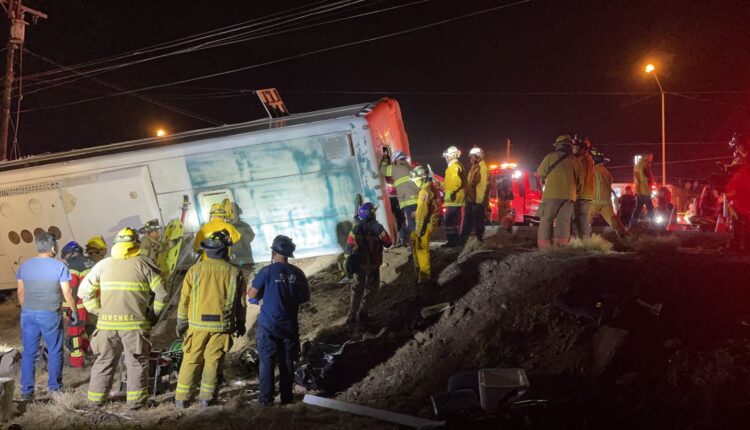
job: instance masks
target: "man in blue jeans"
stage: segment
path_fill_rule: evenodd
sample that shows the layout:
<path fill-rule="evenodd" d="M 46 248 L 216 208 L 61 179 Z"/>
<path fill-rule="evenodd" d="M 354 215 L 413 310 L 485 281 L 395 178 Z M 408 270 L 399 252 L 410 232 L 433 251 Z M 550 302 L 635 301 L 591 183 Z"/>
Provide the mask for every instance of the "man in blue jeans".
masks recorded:
<path fill-rule="evenodd" d="M 259 356 L 259 381 L 260 385 L 259 402 L 265 406 L 270 406 L 273 402 L 275 360 L 278 360 L 280 378 L 279 386 L 281 404 L 287 404 L 292 402 L 293 366 L 299 354 L 298 308 L 300 304 L 307 302 L 310 298 L 309 285 L 302 270 L 288 263 L 288 258 L 293 258 L 293 253 L 296 247 L 289 237 L 280 235 L 273 240 L 272 248 L 272 264 L 261 269 L 253 281 L 248 293 L 250 303 L 256 303 L 259 298 L 263 300 L 258 321 L 256 344 Z"/>
<path fill-rule="evenodd" d="M 21 333 L 23 349 L 21 371 L 21 393 L 24 400 L 32 399 L 35 387 L 35 364 L 38 356 L 40 340 L 44 338 L 48 353 L 48 389 L 52 392 L 62 390 L 63 344 L 63 325 L 60 307 L 64 297 L 70 309 L 77 309 L 69 282 L 71 278 L 67 267 L 63 262 L 53 259 L 59 250 L 54 235 L 44 232 L 36 235 L 35 240 L 38 256 L 22 262 L 16 274 L 18 285 L 18 300 L 22 308 L 21 317 Z M 75 326 L 80 323 L 77 313 L 71 312 L 71 325 Z"/>

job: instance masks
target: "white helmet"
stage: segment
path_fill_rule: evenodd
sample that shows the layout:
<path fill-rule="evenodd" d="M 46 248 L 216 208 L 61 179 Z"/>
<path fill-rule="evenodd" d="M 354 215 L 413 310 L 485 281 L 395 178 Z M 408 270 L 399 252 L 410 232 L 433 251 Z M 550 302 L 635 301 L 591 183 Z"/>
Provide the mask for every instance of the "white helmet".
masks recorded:
<path fill-rule="evenodd" d="M 455 146 L 450 146 L 450 147 L 446 149 L 442 155 L 446 158 L 459 158 L 461 155 L 461 151 Z"/>
<path fill-rule="evenodd" d="M 471 150 L 470 149 L 469 155 L 472 156 L 484 157 L 484 151 L 479 147 L 474 146 Z"/>

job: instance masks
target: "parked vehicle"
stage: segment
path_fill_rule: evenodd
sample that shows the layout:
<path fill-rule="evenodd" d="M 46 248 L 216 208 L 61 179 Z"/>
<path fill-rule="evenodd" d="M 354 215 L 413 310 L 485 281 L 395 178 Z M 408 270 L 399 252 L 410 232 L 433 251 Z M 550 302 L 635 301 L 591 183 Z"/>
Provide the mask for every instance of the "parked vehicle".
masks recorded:
<path fill-rule="evenodd" d="M 488 220 L 493 223 L 498 223 L 507 227 L 514 225 L 526 225 L 538 223 L 537 211 L 542 198 L 542 187 L 541 182 L 534 172 L 518 167 L 516 163 L 493 163 L 488 166 L 490 171 L 490 195 L 488 211 Z"/>

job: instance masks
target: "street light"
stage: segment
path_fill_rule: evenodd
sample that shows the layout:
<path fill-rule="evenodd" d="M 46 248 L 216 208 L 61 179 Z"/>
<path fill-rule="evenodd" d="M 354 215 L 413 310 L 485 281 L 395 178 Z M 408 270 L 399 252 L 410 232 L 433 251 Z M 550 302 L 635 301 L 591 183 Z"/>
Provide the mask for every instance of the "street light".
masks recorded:
<path fill-rule="evenodd" d="M 665 93 L 661 85 L 657 75 L 655 66 L 652 64 L 647 64 L 645 67 L 645 72 L 653 75 L 660 91 L 661 97 L 661 110 L 662 132 L 662 186 L 666 186 L 666 141 L 665 134 L 666 136 L 665 127 Z"/>
<path fill-rule="evenodd" d="M 159 137 L 164 137 L 168 134 L 167 133 L 164 129 L 159 128 L 161 129 L 156 130 L 156 136 Z"/>

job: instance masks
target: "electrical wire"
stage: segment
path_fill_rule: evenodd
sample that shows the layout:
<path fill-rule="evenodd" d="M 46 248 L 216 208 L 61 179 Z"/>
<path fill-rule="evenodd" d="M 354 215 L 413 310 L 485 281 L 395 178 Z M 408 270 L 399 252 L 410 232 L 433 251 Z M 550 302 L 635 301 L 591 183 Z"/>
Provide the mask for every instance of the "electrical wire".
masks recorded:
<path fill-rule="evenodd" d="M 225 123 L 215 119 L 174 106 L 168 104 L 164 102 L 156 100 L 141 94 L 129 94 L 132 96 L 165 109 L 187 116 L 215 125 L 222 125 Z M 120 87 L 92 77 L 88 77 L 86 78 L 101 85 L 117 91 L 125 91 Z M 46 62 L 63 68 L 64 66 L 44 56 L 32 52 L 25 48 L 21 51 L 25 51 Z"/>
<path fill-rule="evenodd" d="M 303 58 L 340 49 L 385 39 L 415 32 L 480 15 L 501 10 L 531 2 L 531 0 L 520 0 L 514 2 L 465 14 L 458 16 L 373 37 L 313 50 L 264 62 L 191 78 L 176 81 L 153 85 L 100 97 L 95 97 L 64 103 L 46 106 L 26 111 L 33 112 L 80 104 L 111 97 L 146 91 L 222 76 L 258 68 L 291 60 Z"/>
<path fill-rule="evenodd" d="M 81 79 L 87 76 L 92 76 L 119 69 L 160 59 L 227 45 L 239 43 L 246 41 L 268 36 L 298 30 L 296 28 L 279 31 L 275 33 L 270 33 L 262 34 L 262 32 L 277 26 L 282 26 L 298 20 L 335 11 L 343 7 L 348 6 L 365 1 L 366 0 L 349 0 L 346 2 L 338 2 L 344 4 L 337 4 L 331 8 L 318 10 L 295 17 L 290 18 L 285 21 L 273 24 L 269 24 L 264 27 L 248 32 L 242 35 L 237 35 L 222 39 L 206 42 L 200 45 L 184 48 L 179 50 L 141 59 L 106 66 L 91 70 L 82 71 L 78 71 L 78 76 L 74 76 L 66 75 L 47 80 L 48 83 L 53 83 L 54 85 L 43 86 L 27 93 L 30 94 L 41 91 Z M 31 77 L 35 79 L 44 75 L 37 74 Z M 341 20 L 332 20 L 325 23 L 337 22 Z M 306 28 L 323 24 L 315 24 L 305 27 Z M 430 1 L 428 0 L 422 0 L 419 2 Z M 403 7 L 406 5 L 396 6 Z"/>
<path fill-rule="evenodd" d="M 732 108 L 737 108 L 747 110 L 748 106 L 744 105 L 740 105 L 731 103 L 722 102 L 720 101 L 707 99 L 686 94 L 686 93 L 674 93 L 669 93 L 669 94 L 686 99 L 698 101 L 720 105 Z"/>
<path fill-rule="evenodd" d="M 306 5 L 270 14 L 262 17 L 249 20 L 205 32 L 156 44 L 108 57 L 88 61 L 69 66 L 71 69 L 78 70 L 85 67 L 96 65 L 119 60 L 130 57 L 172 48 L 207 38 L 235 31 L 251 28 L 259 23 L 263 23 L 272 22 L 286 16 L 291 16 L 298 11 L 314 11 L 318 8 L 327 6 L 325 0 Z M 58 68 L 31 75 L 27 78 L 43 77 L 67 71 L 66 69 Z M 351 2 L 353 0 L 344 0 L 330 3 L 328 5 L 334 5 Z"/>
<path fill-rule="evenodd" d="M 681 160 L 671 161 L 667 161 L 666 164 L 670 164 L 691 163 L 696 162 L 717 161 L 731 159 L 733 158 L 730 156 L 725 156 L 721 157 L 716 157 L 704 158 Z M 607 166 L 608 169 L 631 168 L 632 170 L 633 166 L 632 164 L 630 165 Z M 652 163 L 660 165 L 665 163 Z"/>

